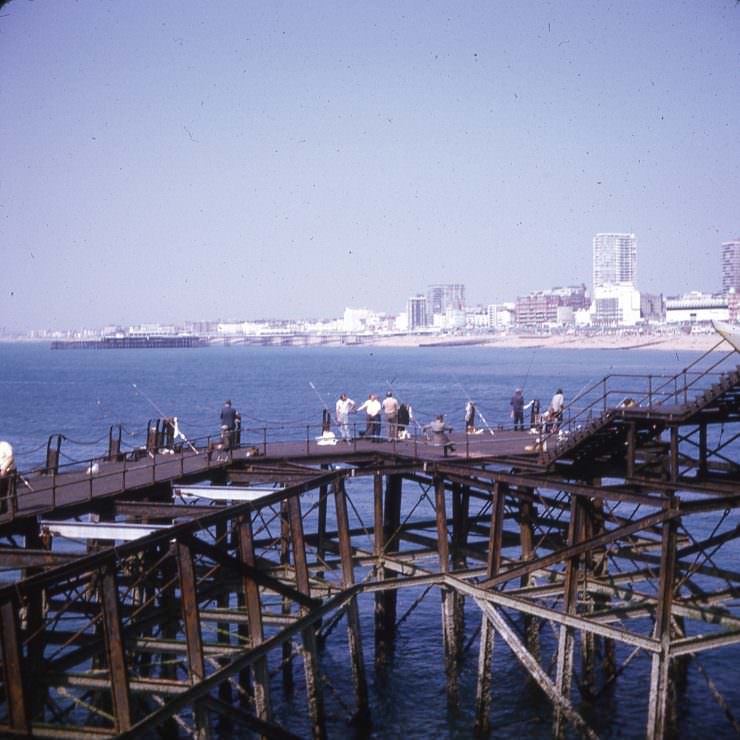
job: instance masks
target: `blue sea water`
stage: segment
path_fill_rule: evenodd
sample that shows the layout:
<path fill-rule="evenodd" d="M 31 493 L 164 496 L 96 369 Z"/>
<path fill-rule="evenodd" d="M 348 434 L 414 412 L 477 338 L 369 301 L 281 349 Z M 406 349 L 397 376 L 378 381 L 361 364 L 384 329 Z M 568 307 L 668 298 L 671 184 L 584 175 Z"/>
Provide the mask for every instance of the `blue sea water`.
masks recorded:
<path fill-rule="evenodd" d="M 509 400 L 515 387 L 523 387 L 526 399 L 539 398 L 545 407 L 556 387 L 563 387 L 567 401 L 607 374 L 623 374 L 619 387 L 629 396 L 633 374 L 669 375 L 689 365 L 698 355 L 684 352 L 476 348 L 381 348 L 364 346 L 333 348 L 216 347 L 193 350 L 53 351 L 43 344 L 0 344 L 0 437 L 13 443 L 21 471 L 42 464 L 49 435 L 64 434 L 62 463 L 87 460 L 105 450 L 110 425 L 122 425 L 124 446 L 143 445 L 148 420 L 166 415 L 178 416 L 183 431 L 194 439 L 218 433 L 218 412 L 226 397 L 241 411 L 246 438 L 258 441 L 267 433 L 277 438 L 301 438 L 316 433 L 324 404 L 332 409 L 339 393 L 345 391 L 359 403 L 371 392 L 382 394 L 391 387 L 401 401 L 411 404 L 421 424 L 443 412 L 454 428 L 462 431 L 465 401 L 472 398 L 490 427 L 509 424 Z M 463 663 L 459 707 L 447 707 L 442 654 L 439 593 L 433 589 L 400 627 L 393 657 L 383 671 L 373 671 L 372 596 L 361 597 L 364 645 L 373 710 L 372 737 L 470 737 L 473 720 L 479 613 L 474 604 L 466 606 L 466 641 L 471 642 Z M 492 723 L 496 737 L 550 737 L 550 704 L 534 689 L 504 643 L 497 643 L 494 659 Z M 623 738 L 644 736 L 647 702 L 649 659 L 640 654 L 595 706 L 578 706 L 603 737 Z M 689 683 L 682 697 L 681 734 L 686 737 L 733 737 L 733 729 L 714 701 L 700 672 L 689 668 Z M 706 653 L 699 659 L 737 716 L 740 712 L 740 686 L 736 668 L 740 651 L 732 648 Z M 338 629 L 336 641 L 328 644 L 322 655 L 322 669 L 336 686 L 350 686 L 349 663 L 342 648 L 343 630 Z M 284 698 L 276 713 L 289 729 L 305 735 L 305 709 Z M 350 735 L 343 707 L 326 691 L 330 734 L 338 738 Z M 398 616 L 414 605 L 420 591 L 399 591 Z M 715 566 L 732 567 L 737 561 L 737 550 L 723 550 L 715 554 Z M 552 651 L 556 638 L 547 626 L 542 632 L 543 652 Z M 708 533 L 716 525 L 716 516 L 699 525 Z M 618 647 L 618 664 L 627 659 L 630 649 Z M 368 511 L 359 505 L 351 526 Z"/>

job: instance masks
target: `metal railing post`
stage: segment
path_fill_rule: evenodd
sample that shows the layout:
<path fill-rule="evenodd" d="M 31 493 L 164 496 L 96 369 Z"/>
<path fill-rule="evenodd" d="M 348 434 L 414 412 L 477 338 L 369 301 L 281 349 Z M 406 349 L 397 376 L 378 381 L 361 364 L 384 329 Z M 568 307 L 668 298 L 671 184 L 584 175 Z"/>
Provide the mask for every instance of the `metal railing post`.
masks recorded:
<path fill-rule="evenodd" d="M 607 407 L 607 377 L 605 376 L 602 381 L 603 385 L 602 393 L 603 407 L 602 411 L 606 411 Z"/>
<path fill-rule="evenodd" d="M 310 426 L 308 423 L 306 426 L 306 454 L 308 455 L 310 451 L 310 443 L 309 439 L 310 431 Z"/>
<path fill-rule="evenodd" d="M 263 455 L 267 456 L 267 427 L 263 427 Z"/>

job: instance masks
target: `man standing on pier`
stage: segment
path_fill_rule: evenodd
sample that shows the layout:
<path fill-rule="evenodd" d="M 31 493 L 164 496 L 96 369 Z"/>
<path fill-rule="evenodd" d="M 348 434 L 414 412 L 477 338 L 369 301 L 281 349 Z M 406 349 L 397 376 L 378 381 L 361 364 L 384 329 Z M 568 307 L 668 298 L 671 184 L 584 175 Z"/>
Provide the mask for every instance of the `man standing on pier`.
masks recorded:
<path fill-rule="evenodd" d="M 226 400 L 222 408 L 220 416 L 222 440 L 223 450 L 228 451 L 232 448 L 234 433 L 236 429 L 237 420 L 238 416 L 238 412 L 233 408 L 230 400 Z"/>
<path fill-rule="evenodd" d="M 388 438 L 391 440 L 395 439 L 397 435 L 399 404 L 398 400 L 393 396 L 393 392 L 388 390 L 386 396 L 382 403 L 382 409 L 387 425 Z"/>
<path fill-rule="evenodd" d="M 510 402 L 511 408 L 512 409 L 511 413 L 514 423 L 514 430 L 524 431 L 524 425 L 523 421 L 524 415 L 524 398 L 521 388 L 516 388 Z"/>
<path fill-rule="evenodd" d="M 350 443 L 349 420 L 349 414 L 355 410 L 355 402 L 344 393 L 342 393 L 336 403 L 335 411 L 337 424 L 340 430 L 342 438 L 345 442 Z"/>

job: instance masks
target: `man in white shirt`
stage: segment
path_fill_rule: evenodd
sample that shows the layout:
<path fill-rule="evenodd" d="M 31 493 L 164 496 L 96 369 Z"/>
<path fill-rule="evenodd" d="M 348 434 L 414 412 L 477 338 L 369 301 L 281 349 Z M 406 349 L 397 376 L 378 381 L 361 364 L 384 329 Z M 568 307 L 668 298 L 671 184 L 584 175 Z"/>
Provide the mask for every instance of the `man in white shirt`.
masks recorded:
<path fill-rule="evenodd" d="M 380 424 L 381 404 L 376 394 L 370 394 L 368 398 L 358 409 L 358 411 L 365 411 L 367 416 L 367 423 L 364 436 L 370 438 L 375 442 L 380 442 Z"/>
<path fill-rule="evenodd" d="M 551 430 L 554 432 L 558 432 L 562 421 L 564 406 L 564 397 L 562 389 L 559 388 L 553 396 L 548 411 L 548 415 L 551 426 Z"/>
<path fill-rule="evenodd" d="M 349 419 L 349 414 L 355 410 L 355 402 L 348 397 L 346 393 L 342 393 L 336 403 L 335 411 L 336 413 L 336 420 L 343 440 L 350 444 Z"/>
<path fill-rule="evenodd" d="M 383 414 L 386 421 L 388 437 L 391 441 L 397 437 L 398 412 L 400 405 L 398 401 L 393 395 L 392 391 L 388 391 L 385 398 L 382 403 Z"/>

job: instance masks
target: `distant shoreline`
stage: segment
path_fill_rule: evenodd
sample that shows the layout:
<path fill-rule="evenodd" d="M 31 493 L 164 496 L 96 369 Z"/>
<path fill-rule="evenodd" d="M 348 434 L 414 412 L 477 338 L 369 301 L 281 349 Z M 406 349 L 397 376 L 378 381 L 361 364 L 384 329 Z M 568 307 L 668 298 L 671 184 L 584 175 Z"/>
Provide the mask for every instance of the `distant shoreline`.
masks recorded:
<path fill-rule="evenodd" d="M 504 336 L 488 335 L 462 335 L 458 336 L 415 334 L 369 337 L 363 337 L 363 341 L 344 345 L 337 342 L 323 344 L 309 342 L 306 346 L 297 344 L 290 346 L 330 347 L 423 348 L 456 348 L 473 347 L 531 349 L 602 350 L 638 350 L 707 352 L 722 340 L 717 333 L 706 334 L 686 334 L 664 335 L 653 334 L 633 335 L 596 335 L 592 336 L 572 335 L 508 335 Z M 38 339 L 0 338 L 0 344 L 53 344 L 51 339 Z M 722 351 L 730 351 L 730 345 L 726 343 L 717 348 Z M 264 346 L 276 346 L 271 343 Z"/>
<path fill-rule="evenodd" d="M 707 352 L 721 341 L 720 335 L 712 334 L 651 335 L 593 336 L 522 336 L 482 337 L 477 341 L 475 337 L 465 336 L 458 339 L 447 337 L 415 336 L 411 335 L 394 337 L 380 338 L 368 344 L 378 347 L 466 347 L 477 346 L 494 348 L 559 349 L 583 350 L 587 349 L 616 350 L 689 351 Z"/>

